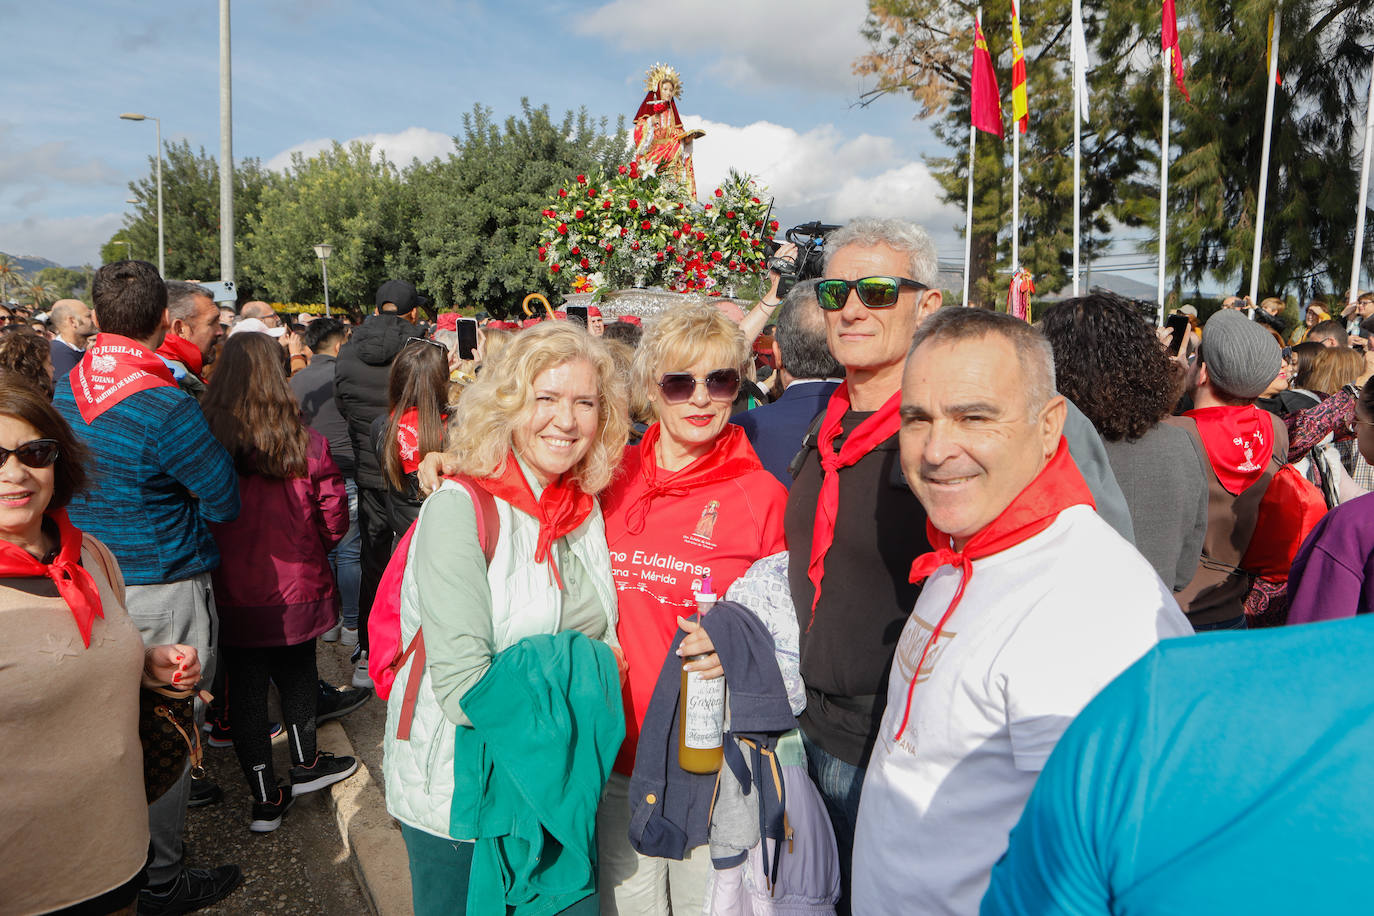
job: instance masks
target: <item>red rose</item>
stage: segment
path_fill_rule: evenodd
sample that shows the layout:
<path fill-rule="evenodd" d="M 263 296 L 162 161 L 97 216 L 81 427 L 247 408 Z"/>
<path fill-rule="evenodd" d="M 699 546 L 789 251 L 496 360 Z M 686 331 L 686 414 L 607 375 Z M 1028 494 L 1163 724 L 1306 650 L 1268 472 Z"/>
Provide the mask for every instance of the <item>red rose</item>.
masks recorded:
<path fill-rule="evenodd" d="M 755 239 L 751 241 L 752 247 L 759 247 L 761 243 L 759 239 Z"/>
<path fill-rule="evenodd" d="M 759 204 L 760 203 L 760 199 L 756 197 L 751 197 L 751 202 L 755 204 Z"/>
<path fill-rule="evenodd" d="M 748 239 L 748 233 L 742 229 L 740 232 L 740 239 Z"/>
<path fill-rule="evenodd" d="M 586 185 L 587 179 L 585 175 L 579 174 L 577 178 L 578 183 Z"/>
<path fill-rule="evenodd" d="M 618 173 L 623 176 L 627 174 L 628 170 L 626 166 L 623 165 L 618 167 Z"/>
<path fill-rule="evenodd" d="M 631 199 L 628 203 L 629 209 L 633 210 L 637 210 L 639 205 L 637 199 Z"/>
<path fill-rule="evenodd" d="M 718 188 L 714 191 L 715 197 L 719 198 L 723 197 L 723 193 L 722 189 Z"/>
<path fill-rule="evenodd" d="M 679 265 L 680 264 L 684 263 L 684 259 L 683 256 L 679 255 L 677 256 L 676 257 L 676 261 Z"/>
<path fill-rule="evenodd" d="M 584 218 L 585 214 L 584 210 L 579 208 L 574 211 L 574 218 L 579 220 Z"/>
<path fill-rule="evenodd" d="M 684 208 L 684 204 L 680 202 L 676 204 L 676 209 L 680 210 Z"/>
<path fill-rule="evenodd" d="M 703 208 L 707 211 L 711 210 L 712 208 L 712 204 L 708 204 Z"/>
<path fill-rule="evenodd" d="M 640 242 L 636 241 L 631 244 L 631 249 L 635 251 L 639 251 L 641 247 Z"/>
<path fill-rule="evenodd" d="M 667 245 L 665 250 L 670 254 L 674 253 L 675 249 L 673 245 Z"/>
<path fill-rule="evenodd" d="M 611 208 L 612 203 L 609 199 L 602 202 L 603 210 L 607 210 Z"/>
<path fill-rule="evenodd" d="M 755 228 L 762 228 L 764 224 L 762 220 L 756 220 L 754 223 Z"/>
<path fill-rule="evenodd" d="M 625 237 L 628 232 L 628 228 L 624 227 L 620 227 L 620 237 Z"/>
<path fill-rule="evenodd" d="M 543 256 L 546 252 L 546 247 L 541 245 L 542 246 L 538 246 L 538 253 Z"/>
<path fill-rule="evenodd" d="M 588 199 L 595 199 L 597 195 L 596 196 L 596 191 L 593 189 L 587 192 Z"/>
<path fill-rule="evenodd" d="M 614 249 L 613 244 L 609 243 L 605 243 L 605 249 L 608 254 L 612 253 Z"/>
<path fill-rule="evenodd" d="M 557 232 L 562 235 L 567 235 L 567 227 L 565 223 L 560 223 L 557 227 Z"/>
<path fill-rule="evenodd" d="M 581 254 L 579 246 L 572 246 L 570 253 L 575 256 Z"/>
<path fill-rule="evenodd" d="M 589 259 L 585 257 L 580 259 L 580 266 L 584 269 L 589 268 Z"/>
<path fill-rule="evenodd" d="M 775 232 L 779 229 L 779 222 L 776 220 L 772 220 L 770 223 L 770 229 Z"/>
<path fill-rule="evenodd" d="M 672 237 L 676 239 L 681 237 L 682 233 L 681 230 L 674 230 L 672 233 Z"/>
<path fill-rule="evenodd" d="M 546 260 L 546 255 L 541 248 L 540 254 L 539 252 L 538 256 L 538 260 L 542 262 Z"/>
<path fill-rule="evenodd" d="M 556 263 L 552 264 L 550 268 L 551 272 L 556 273 L 560 272 L 560 265 Z"/>
<path fill-rule="evenodd" d="M 706 233 L 698 231 L 695 236 L 698 241 L 704 241 L 706 237 Z"/>
<path fill-rule="evenodd" d="M 658 208 L 654 205 L 650 205 L 647 211 L 649 215 L 653 215 L 658 212 Z"/>
<path fill-rule="evenodd" d="M 645 231 L 649 231 L 652 227 L 652 222 L 646 220 L 641 223 L 641 230 Z"/>
<path fill-rule="evenodd" d="M 655 259 L 660 262 L 664 260 L 664 253 L 660 251 L 655 253 Z"/>
<path fill-rule="evenodd" d="M 560 198 L 567 198 L 567 189 L 561 187 L 558 192 Z"/>
<path fill-rule="evenodd" d="M 727 211 L 726 216 L 729 219 L 735 219 L 736 215 L 735 211 Z"/>

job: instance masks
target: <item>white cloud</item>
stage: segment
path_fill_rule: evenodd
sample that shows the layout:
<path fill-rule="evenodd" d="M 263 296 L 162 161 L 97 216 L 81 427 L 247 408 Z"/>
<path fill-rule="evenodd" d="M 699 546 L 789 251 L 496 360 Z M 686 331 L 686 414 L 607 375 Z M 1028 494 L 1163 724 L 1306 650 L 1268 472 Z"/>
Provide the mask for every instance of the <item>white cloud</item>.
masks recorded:
<path fill-rule="evenodd" d="M 44 185 L 53 182 L 76 185 L 97 185 L 118 183 L 121 176 L 105 162 L 94 157 L 82 158 L 77 144 L 68 140 L 56 140 L 24 148 L 17 147 L 18 132 L 12 124 L 0 122 L 0 187 L 8 187 Z"/>
<path fill-rule="evenodd" d="M 794 218 L 841 222 L 860 216 L 900 216 L 927 227 L 940 246 L 947 245 L 951 228 L 962 221 L 962 210 L 942 202 L 940 187 L 924 163 L 904 157 L 891 138 L 865 134 L 850 137 L 831 125 L 822 125 L 804 133 L 765 121 L 738 127 L 684 115 L 684 127 L 704 130 L 706 135 L 694 144 L 694 165 L 701 197 L 724 178 L 730 166 L 755 175 L 768 185 L 777 209 Z"/>
<path fill-rule="evenodd" d="M 67 266 L 76 266 L 87 263 L 100 264 L 100 248 L 123 224 L 123 214 L 116 212 L 61 218 L 28 217 L 20 220 L 0 223 L 0 250 L 15 256 L 33 255 L 40 256 Z"/>
<path fill-rule="evenodd" d="M 610 39 L 622 49 L 652 54 L 709 55 L 713 75 L 731 85 L 777 85 L 785 83 L 815 90 L 850 92 L 859 84 L 851 69 L 853 60 L 868 49 L 859 32 L 867 14 L 866 0 L 795 0 L 787 4 L 766 3 L 759 0 L 697 0 L 689 5 L 663 0 L 611 0 L 587 14 L 577 14 L 572 26 L 579 34 Z M 686 95 L 691 94 L 691 74 L 684 74 Z"/>
<path fill-rule="evenodd" d="M 410 127 L 397 133 L 376 133 L 360 135 L 341 142 L 346 146 L 352 142 L 359 141 L 371 144 L 374 159 L 384 154 L 387 159 L 401 168 L 408 167 L 415 158 L 425 162 L 437 157 L 445 156 L 454 150 L 452 135 L 420 127 Z M 300 153 L 308 158 L 330 147 L 333 141 L 329 137 L 304 141 L 278 153 L 267 160 L 264 167 L 280 172 L 290 165 L 292 153 Z"/>

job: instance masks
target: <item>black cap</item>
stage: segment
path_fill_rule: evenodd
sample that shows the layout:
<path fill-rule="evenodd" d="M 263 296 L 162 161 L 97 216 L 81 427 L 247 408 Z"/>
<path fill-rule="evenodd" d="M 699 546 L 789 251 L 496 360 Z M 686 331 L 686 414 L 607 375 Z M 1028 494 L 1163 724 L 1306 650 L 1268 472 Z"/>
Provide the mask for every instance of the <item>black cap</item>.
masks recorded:
<path fill-rule="evenodd" d="M 405 314 L 414 310 L 418 303 L 420 298 L 414 285 L 404 280 L 388 280 L 379 287 L 376 294 L 376 309 L 381 312 L 382 305 L 387 302 L 396 304 L 396 314 Z"/>

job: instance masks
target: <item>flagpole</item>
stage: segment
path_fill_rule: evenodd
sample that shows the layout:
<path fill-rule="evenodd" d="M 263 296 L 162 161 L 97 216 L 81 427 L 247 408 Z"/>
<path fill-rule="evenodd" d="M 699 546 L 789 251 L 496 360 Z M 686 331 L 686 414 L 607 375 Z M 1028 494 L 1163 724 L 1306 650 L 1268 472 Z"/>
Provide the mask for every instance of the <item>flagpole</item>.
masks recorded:
<path fill-rule="evenodd" d="M 1251 271 L 1249 293 L 1251 318 L 1258 299 L 1259 275 L 1271 140 L 1273 111 L 1277 76 L 1277 64 L 1279 41 L 1281 30 L 1281 2 L 1276 6 L 1270 46 L 1265 124 L 1262 145 L 1262 157 Z"/>
<path fill-rule="evenodd" d="M 964 262 L 963 283 L 961 305 L 969 306 L 970 273 L 971 269 L 971 242 L 973 222 L 974 190 L 974 170 L 976 135 L 976 129 L 970 122 L 969 135 L 969 151 L 968 180 L 966 214 L 966 228 L 964 252 Z"/>
<path fill-rule="evenodd" d="M 1163 106 L 1161 145 L 1161 165 L 1159 217 L 1159 243 L 1157 289 L 1157 323 L 1162 327 L 1164 323 L 1165 285 L 1167 238 L 1167 197 L 1169 162 L 1169 144 L 1172 56 L 1173 48 L 1165 48 L 1162 57 Z"/>
<path fill-rule="evenodd" d="M 1019 141 L 1020 125 L 1015 119 L 1015 102 L 1013 102 L 1013 123 L 1012 127 L 1013 143 L 1013 165 L 1012 240 L 1011 265 L 1013 275 L 1019 268 Z M 1012 12 L 1013 29 L 1017 28 L 1016 5 L 1013 1 Z M 1014 77 L 1013 79 L 1013 99 L 1016 90 Z"/>
<path fill-rule="evenodd" d="M 1080 66 L 1086 67 L 1086 61 L 1078 61 L 1079 48 L 1076 41 L 1071 41 L 1072 55 L 1073 59 L 1071 65 L 1074 75 L 1074 131 L 1073 242 L 1072 285 L 1074 297 L 1080 296 L 1080 192 L 1081 170 L 1081 108 L 1079 80 L 1077 76 Z M 1075 10 L 1079 3 L 1074 0 Z"/>
<path fill-rule="evenodd" d="M 1357 199 L 1357 216 L 1351 272 L 1351 278 L 1348 292 L 1349 304 L 1354 304 L 1358 299 L 1366 214 L 1366 208 L 1371 160 L 1371 150 L 1374 146 L 1374 68 L 1371 73 L 1369 100 L 1367 105 L 1365 135 L 1359 195 Z"/>

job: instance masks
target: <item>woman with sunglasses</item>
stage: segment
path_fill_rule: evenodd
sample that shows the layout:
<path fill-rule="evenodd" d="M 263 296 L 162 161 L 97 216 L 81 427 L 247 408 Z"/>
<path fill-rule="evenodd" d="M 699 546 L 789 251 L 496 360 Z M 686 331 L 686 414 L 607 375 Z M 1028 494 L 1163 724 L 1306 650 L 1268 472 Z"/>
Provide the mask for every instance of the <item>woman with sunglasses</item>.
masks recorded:
<path fill-rule="evenodd" d="M 108 548 L 72 525 L 64 509 L 73 493 L 86 486 L 85 450 L 45 396 L 16 375 L 0 372 L 0 772 L 5 773 L 0 817 L 0 911 L 20 913 L 47 913 L 78 905 L 83 914 L 129 913 L 140 886 L 150 839 L 138 725 L 140 687 L 192 685 L 200 679 L 200 663 L 192 646 L 145 647 L 123 604 L 123 578 Z"/>
<path fill-rule="evenodd" d="M 379 457 L 387 487 L 386 497 L 388 518 L 394 537 L 402 537 L 416 519 L 422 502 L 416 472 L 423 455 L 443 450 L 445 426 L 449 413 L 450 352 L 444 344 L 423 338 L 413 338 L 404 345 L 392 364 L 389 375 L 388 412 L 373 421 L 372 438 L 374 450 Z"/>
<path fill-rule="evenodd" d="M 757 560 L 784 550 L 783 521 L 787 490 L 763 467 L 741 428 L 727 422 L 751 352 L 740 328 L 710 305 L 681 305 L 665 313 L 646 332 L 636 352 L 632 382 L 647 397 L 657 420 L 627 453 L 622 470 L 602 499 L 619 603 L 618 634 L 628 668 L 625 689 L 626 736 L 598 816 L 603 912 L 629 914 L 660 912 L 700 913 L 711 869 L 709 851 L 701 846 L 682 862 L 640 855 L 628 842 L 629 786 L 638 738 L 653 689 L 663 666 L 682 663 L 668 652 L 679 626 L 689 632 L 684 651 L 707 656 L 687 666 L 713 678 L 722 673 L 707 635 L 691 620 L 702 578 L 709 575 L 714 591 L 720 595 Z"/>
<path fill-rule="evenodd" d="M 210 525 L 222 557 L 213 579 L 227 683 L 228 715 L 236 753 L 253 799 L 249 830 L 261 833 L 274 831 L 296 797 L 344 780 L 357 769 L 357 760 L 317 750 L 316 719 L 319 689 L 314 641 L 334 626 L 342 604 L 327 554 L 341 541 L 349 526 L 346 489 L 324 436 L 304 424 L 288 381 L 287 355 L 275 338 L 262 333 L 246 332 L 227 337 L 201 405 L 211 432 L 235 461 L 242 509 L 235 521 Z M 292 765 L 288 783 L 278 785 L 274 773 L 268 718 L 268 679 L 278 688 Z M 359 703 L 367 695 L 358 690 L 347 702 Z"/>

